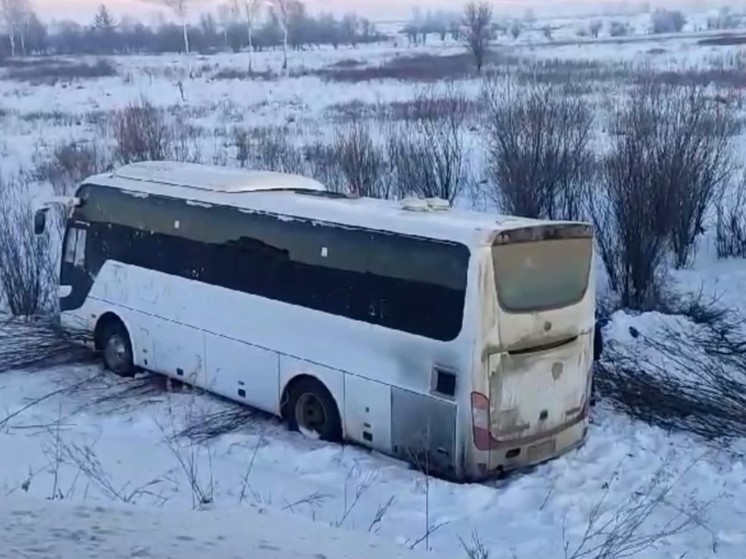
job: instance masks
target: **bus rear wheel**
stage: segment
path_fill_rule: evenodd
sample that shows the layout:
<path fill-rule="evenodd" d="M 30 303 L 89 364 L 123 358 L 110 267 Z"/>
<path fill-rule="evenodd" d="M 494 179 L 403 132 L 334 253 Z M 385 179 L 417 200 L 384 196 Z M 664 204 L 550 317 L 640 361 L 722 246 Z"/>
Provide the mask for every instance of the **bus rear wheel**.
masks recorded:
<path fill-rule="evenodd" d="M 286 415 L 290 431 L 299 431 L 305 436 L 329 442 L 341 442 L 342 435 L 341 420 L 336 403 L 326 388 L 319 382 L 311 378 L 301 378 L 289 388 Z"/>
<path fill-rule="evenodd" d="M 121 322 L 117 320 L 113 320 L 104 326 L 101 341 L 101 346 L 104 364 L 107 369 L 122 377 L 132 377 L 135 373 L 134 359 L 131 341 L 127 330 Z"/>

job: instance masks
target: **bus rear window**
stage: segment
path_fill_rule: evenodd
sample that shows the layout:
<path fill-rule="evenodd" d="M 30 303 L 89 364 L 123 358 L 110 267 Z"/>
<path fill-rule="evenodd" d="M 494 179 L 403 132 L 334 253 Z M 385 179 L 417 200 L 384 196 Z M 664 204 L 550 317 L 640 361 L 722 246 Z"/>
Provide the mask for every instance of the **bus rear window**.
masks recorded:
<path fill-rule="evenodd" d="M 588 286 L 593 246 L 591 237 L 584 238 L 572 238 L 503 244 L 492 247 L 496 287 L 499 304 L 505 311 L 514 313 L 531 312 L 561 308 L 579 302 L 584 296 Z"/>

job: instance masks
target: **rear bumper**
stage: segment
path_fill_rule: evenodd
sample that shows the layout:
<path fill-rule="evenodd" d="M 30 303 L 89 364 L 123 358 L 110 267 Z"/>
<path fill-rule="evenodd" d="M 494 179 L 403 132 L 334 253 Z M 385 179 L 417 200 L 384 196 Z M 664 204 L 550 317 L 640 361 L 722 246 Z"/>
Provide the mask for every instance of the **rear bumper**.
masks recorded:
<path fill-rule="evenodd" d="M 479 451 L 474 449 L 473 470 L 469 476 L 472 481 L 482 481 L 496 478 L 506 473 L 538 465 L 560 457 L 583 446 L 588 436 L 589 417 L 587 415 L 579 421 L 558 432 L 549 434 L 545 437 L 526 441 L 506 442 L 489 451 Z"/>

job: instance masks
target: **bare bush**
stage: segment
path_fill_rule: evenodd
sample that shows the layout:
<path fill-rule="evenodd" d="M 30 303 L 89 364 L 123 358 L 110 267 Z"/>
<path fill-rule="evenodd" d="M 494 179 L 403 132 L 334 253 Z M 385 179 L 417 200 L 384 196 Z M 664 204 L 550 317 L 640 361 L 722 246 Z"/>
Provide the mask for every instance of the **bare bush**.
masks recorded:
<path fill-rule="evenodd" d="M 467 555 L 468 559 L 489 559 L 490 555 L 489 551 L 485 544 L 482 541 L 477 531 L 474 530 L 471 537 L 471 541 L 469 542 L 464 541 L 463 538 L 459 538 L 459 542 Z"/>
<path fill-rule="evenodd" d="M 237 148 L 235 158 L 241 168 L 244 168 L 248 166 L 251 155 L 251 138 L 249 130 L 239 128 L 235 128 L 232 132 L 233 147 Z"/>
<path fill-rule="evenodd" d="M 0 373 L 16 370 L 34 372 L 54 366 L 91 362 L 95 359 L 94 353 L 77 342 L 85 336 L 82 329 L 69 328 L 63 329 L 56 319 L 41 319 L 13 318 L 0 321 Z"/>
<path fill-rule="evenodd" d="M 208 507 L 214 504 L 215 488 L 216 484 L 213 475 L 213 457 L 214 453 L 210 446 L 205 446 L 208 470 L 206 476 L 202 472 L 201 467 L 203 447 L 189 440 L 183 441 L 179 437 L 173 410 L 169 401 L 169 421 L 170 425 L 168 429 L 157 420 L 156 424 L 164 437 L 164 442 L 175 458 L 191 489 L 192 505 L 195 510 Z"/>
<path fill-rule="evenodd" d="M 171 112 L 169 121 L 167 125 L 172 140 L 170 143 L 170 149 L 167 155 L 171 160 L 193 163 L 200 163 L 202 159 L 200 140 L 202 132 L 200 128 L 192 124 L 189 120 L 189 114 L 178 107 L 176 110 Z"/>
<path fill-rule="evenodd" d="M 56 282 L 57 274 L 51 254 L 52 240 L 49 233 L 35 236 L 33 224 L 33 208 L 28 184 L 17 180 L 0 182 L 0 255 L 0 303 L 4 302 L 12 316 L 34 316 L 52 313 L 56 305 Z"/>
<path fill-rule="evenodd" d="M 70 195 L 85 178 L 109 170 L 112 166 L 111 155 L 95 143 L 87 142 L 71 142 L 61 144 L 55 148 L 51 158 L 37 165 L 33 175 L 36 180 L 48 182 L 52 185 L 55 194 L 61 196 Z"/>
<path fill-rule="evenodd" d="M 225 405 L 215 410 L 201 410 L 186 418 L 186 426 L 174 435 L 179 438 L 187 438 L 197 444 L 205 444 L 221 436 L 256 424 L 258 413 L 250 408 L 239 404 L 225 402 Z"/>
<path fill-rule="evenodd" d="M 167 481 L 163 477 L 154 478 L 137 487 L 127 483 L 120 487 L 116 483 L 106 471 L 100 461 L 95 449 L 96 440 L 91 445 L 66 444 L 62 445 L 64 456 L 84 474 L 90 483 L 98 487 L 102 494 L 113 501 L 125 504 L 136 504 L 144 499 L 149 499 L 159 505 L 164 504 L 167 500 L 162 491 L 155 491 Z M 51 433 L 56 436 L 57 432 Z"/>
<path fill-rule="evenodd" d="M 517 40 L 520 36 L 523 30 L 522 24 L 518 21 L 514 21 L 511 25 L 509 30 L 511 35 L 513 39 Z"/>
<path fill-rule="evenodd" d="M 705 215 L 730 179 L 733 171 L 732 150 L 732 138 L 736 128 L 733 106 L 712 100 L 703 88 L 693 87 L 682 90 L 659 89 L 654 86 L 650 101 L 657 107 L 659 118 L 652 123 L 659 128 L 657 135 L 657 158 L 658 179 L 665 182 L 661 187 L 668 192 L 669 202 L 666 214 L 670 220 L 670 240 L 676 267 L 680 268 L 689 264 L 693 255 L 696 239 L 704 228 L 703 222 Z"/>
<path fill-rule="evenodd" d="M 200 162 L 201 158 L 199 139 L 201 130 L 189 123 L 188 114 L 178 107 L 167 112 L 155 106 L 144 97 L 139 102 L 131 103 L 123 109 L 115 112 L 113 120 L 113 134 L 115 141 L 114 157 L 119 163 L 127 164 L 142 161 L 156 161 L 171 160 L 191 162 Z"/>
<path fill-rule="evenodd" d="M 491 36 L 491 26 L 493 14 L 491 5 L 485 2 L 471 2 L 466 5 L 464 16 L 465 40 L 468 48 L 473 57 L 477 72 L 480 73 L 484 65 L 488 50 Z"/>
<path fill-rule="evenodd" d="M 311 177 L 325 185 L 330 190 L 336 192 L 347 192 L 345 176 L 341 169 L 340 160 L 334 145 L 330 145 L 319 141 L 308 144 L 304 148 L 304 157 L 307 167 L 307 171 Z"/>
<path fill-rule="evenodd" d="M 686 18 L 682 12 L 677 10 L 658 9 L 651 15 L 651 24 L 653 33 L 657 34 L 670 33 L 676 33 L 682 31 L 686 23 Z"/>
<path fill-rule="evenodd" d="M 284 128 L 268 127 L 266 128 L 256 128 L 250 131 L 249 144 L 250 158 L 254 167 L 274 171 L 298 174 L 303 174 L 305 167 L 303 153 L 296 145 L 291 142 L 288 131 Z"/>
<path fill-rule="evenodd" d="M 603 27 L 603 21 L 599 20 L 594 20 L 590 23 L 589 28 L 590 33 L 594 38 L 598 38 L 601 31 Z"/>
<path fill-rule="evenodd" d="M 670 300 L 662 310 L 674 317 L 647 323 L 649 329 L 644 332 L 630 326 L 628 340 L 624 342 L 613 340 L 605 344 L 603 357 L 598 366 L 594 382 L 600 396 L 620 411 L 645 422 L 669 430 L 688 432 L 722 443 L 746 435 L 746 321 L 740 313 L 721 304 L 716 297 L 706 298 L 701 295 L 693 298 Z"/>
<path fill-rule="evenodd" d="M 77 391 L 79 395 L 80 404 L 72 410 L 72 414 L 92 412 L 103 414 L 126 414 L 131 413 L 136 409 L 141 411 L 145 406 L 160 404 L 167 389 L 169 378 L 156 374 L 141 374 L 133 378 L 122 378 L 115 375 L 101 374 L 84 386 L 82 390 Z M 92 351 L 87 354 L 98 358 Z"/>
<path fill-rule="evenodd" d="M 173 138 L 162 111 L 157 108 L 144 98 L 138 103 L 132 103 L 123 109 L 116 112 L 114 118 L 114 136 L 116 143 L 116 158 L 124 164 L 146 160 L 161 161 L 167 159 L 172 146 Z"/>
<path fill-rule="evenodd" d="M 510 79 L 503 89 L 496 80 L 491 80 L 486 86 L 484 94 L 487 112 L 486 143 L 488 151 L 488 170 L 493 189 L 490 193 L 494 201 L 502 210 L 515 215 L 556 219 L 578 219 L 581 214 L 585 191 L 592 177 L 593 157 L 591 146 L 594 117 L 589 103 L 581 97 L 569 94 L 560 86 L 531 85 L 526 89 L 521 89 Z"/>
<path fill-rule="evenodd" d="M 718 258 L 746 258 L 746 173 L 743 177 L 730 191 L 722 193 L 717 204 L 716 243 Z"/>
<path fill-rule="evenodd" d="M 636 90 L 626 102 L 616 109 L 612 129 L 615 134 L 610 152 L 602 164 L 602 186 L 589 199 L 590 215 L 596 226 L 598 245 L 613 290 L 620 295 L 623 306 L 640 309 L 655 308 L 659 301 L 664 260 L 672 247 L 676 266 L 687 265 L 693 253 L 696 238 L 703 229 L 703 218 L 731 173 L 731 139 L 733 120 L 731 114 L 707 99 L 699 89 L 672 89 L 648 82 Z"/>
<path fill-rule="evenodd" d="M 620 21 L 611 21 L 609 25 L 609 33 L 611 37 L 623 37 L 629 35 L 630 29 L 628 23 Z"/>
<path fill-rule="evenodd" d="M 617 118 L 625 121 L 626 134 L 613 137 L 611 151 L 601 164 L 600 188 L 590 194 L 588 202 L 589 213 L 595 227 L 598 250 L 603 261 L 612 290 L 619 294 L 623 308 L 654 308 L 662 288 L 661 265 L 665 258 L 667 239 L 658 219 L 660 214 L 666 211 L 666 194 L 655 179 L 654 141 L 648 131 L 648 110 L 631 101 Z"/>
<path fill-rule="evenodd" d="M 390 185 L 385 176 L 386 165 L 384 156 L 381 149 L 374 141 L 371 134 L 370 125 L 357 119 L 337 131 L 335 143 L 335 149 L 339 162 L 339 167 L 346 180 L 348 191 L 356 196 L 384 198 L 390 198 Z"/>
<path fill-rule="evenodd" d="M 389 133 L 388 148 L 390 164 L 395 175 L 398 190 L 401 194 L 440 198 L 452 204 L 466 190 L 469 180 L 469 156 L 466 138 L 465 121 L 468 115 L 469 105 L 463 94 L 450 83 L 443 95 L 434 89 L 427 89 L 419 92 L 409 109 L 410 113 L 405 121 L 393 126 Z"/>
<path fill-rule="evenodd" d="M 679 483 L 698 461 L 694 461 L 682 474 L 677 475 L 671 474 L 673 458 L 669 458 L 667 462 L 646 482 L 637 487 L 628 498 L 606 510 L 608 496 L 618 472 L 605 485 L 601 499 L 595 504 L 591 510 L 587 526 L 577 545 L 572 547 L 569 542 L 565 541 L 565 558 L 570 559 L 621 559 L 635 556 L 660 544 L 671 538 L 691 530 L 702 523 L 702 517 L 705 507 L 696 501 L 690 502 L 690 510 L 684 510 L 670 505 L 670 496 Z M 651 522 L 653 514 L 667 508 L 671 510 L 670 518 L 661 526 L 656 526 Z"/>

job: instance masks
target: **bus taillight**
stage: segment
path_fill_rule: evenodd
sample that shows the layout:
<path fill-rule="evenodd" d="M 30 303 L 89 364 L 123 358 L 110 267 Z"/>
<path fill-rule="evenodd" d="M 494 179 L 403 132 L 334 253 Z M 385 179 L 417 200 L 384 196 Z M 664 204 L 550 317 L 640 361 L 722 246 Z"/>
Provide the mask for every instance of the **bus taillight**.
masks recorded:
<path fill-rule="evenodd" d="M 490 450 L 492 437 L 490 432 L 489 409 L 489 399 L 481 393 L 476 392 L 472 392 L 471 396 L 472 418 L 473 435 L 475 446 L 480 450 Z"/>

